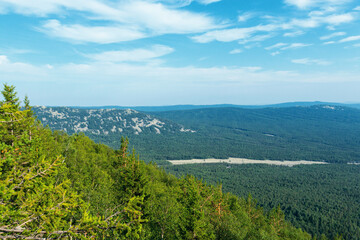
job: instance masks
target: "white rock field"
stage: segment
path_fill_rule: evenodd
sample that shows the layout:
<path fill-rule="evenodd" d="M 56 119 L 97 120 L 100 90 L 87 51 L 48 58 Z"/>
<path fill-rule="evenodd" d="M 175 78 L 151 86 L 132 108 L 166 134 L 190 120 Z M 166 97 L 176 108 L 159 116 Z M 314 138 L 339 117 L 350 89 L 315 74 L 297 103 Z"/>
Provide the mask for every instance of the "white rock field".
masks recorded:
<path fill-rule="evenodd" d="M 202 164 L 217 163 L 238 164 L 262 164 L 275 165 L 292 167 L 292 166 L 304 164 L 304 165 L 317 164 L 329 164 L 325 162 L 313 161 L 308 161 L 302 160 L 298 161 L 294 161 L 266 160 L 257 160 L 241 158 L 218 159 L 213 159 L 211 158 L 209 159 L 203 159 L 181 160 L 170 160 L 168 161 L 174 165 L 195 164 Z"/>

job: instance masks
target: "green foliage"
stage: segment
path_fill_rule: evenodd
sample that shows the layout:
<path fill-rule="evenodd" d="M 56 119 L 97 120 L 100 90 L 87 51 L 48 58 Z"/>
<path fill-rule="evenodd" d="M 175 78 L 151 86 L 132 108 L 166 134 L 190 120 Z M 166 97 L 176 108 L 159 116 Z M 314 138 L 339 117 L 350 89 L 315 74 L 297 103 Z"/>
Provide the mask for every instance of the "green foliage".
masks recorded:
<path fill-rule="evenodd" d="M 276 209 L 268 215 L 264 215 L 262 211 L 251 198 L 242 199 L 230 194 L 223 194 L 221 184 L 216 187 L 208 185 L 192 176 L 187 176 L 180 179 L 166 173 L 153 164 L 146 164 L 138 158 L 135 151 L 129 152 L 128 139 L 121 139 L 120 148 L 115 151 L 103 144 L 96 144 L 83 134 L 69 136 L 60 132 L 52 132 L 33 119 L 29 101 L 25 100 L 25 107 L 22 111 L 13 87 L 5 85 L 4 100 L 0 107 L 0 136 L 2 140 L 0 147 L 0 238 L 16 238 L 105 239 L 254 239 L 311 239 L 310 235 L 292 227 L 284 220 L 284 216 L 280 209 Z"/>
<path fill-rule="evenodd" d="M 273 108 L 257 109 L 219 108 L 151 113 L 163 119 L 168 119 L 196 131 L 196 133 L 180 133 L 169 135 L 151 135 L 141 134 L 133 136 L 129 135 L 130 141 L 144 160 L 157 160 L 161 164 L 165 164 L 161 160 L 173 159 L 214 158 L 240 157 L 254 159 L 295 160 L 302 160 L 323 161 L 337 163 L 357 162 L 360 157 L 360 110 L 342 107 L 327 108 L 323 106 L 314 106 L 310 107 Z M 111 136 L 91 136 L 95 141 L 99 140 L 112 146 L 117 146 Z"/>
<path fill-rule="evenodd" d="M 41 127 L 31 116 L 30 109 L 21 110 L 19 101 L 13 86 L 4 85 L 3 96 L 5 100 L 1 102 L 0 111 L 0 136 L 2 140 L 0 144 L 0 225 L 0 233 L 9 237 L 20 236 L 45 236 L 52 237 L 56 235 L 84 237 L 94 235 L 91 226 L 98 223 L 99 219 L 93 217 L 88 214 L 87 206 L 76 192 L 71 189 L 69 180 L 65 179 L 60 180 L 57 176 L 65 170 L 64 159 L 60 156 L 55 156 L 56 152 L 53 148 L 56 144 L 49 131 Z"/>
<path fill-rule="evenodd" d="M 151 115 L 139 112 L 124 115 L 124 110 L 89 110 L 78 108 L 55 107 L 51 108 L 34 108 L 39 118 L 53 129 L 61 130 L 65 129 L 69 134 L 79 130 L 79 126 L 84 130 L 86 135 L 95 141 L 104 143 L 116 149 L 120 147 L 120 136 L 128 136 L 131 144 L 145 161 L 156 161 L 160 164 L 165 164 L 167 159 L 215 158 L 242 157 L 256 159 L 304 160 L 323 161 L 341 163 L 356 161 L 360 158 L 360 110 L 341 106 L 323 106 L 312 106 L 277 108 L 247 109 L 225 107 L 190 110 L 184 110 L 164 112 L 151 112 Z M 166 124 L 160 129 L 161 134 L 156 134 L 154 127 L 143 127 L 142 132 L 136 135 L 132 125 L 135 119 L 145 122 L 156 117 Z M 197 132 L 180 132 L 181 125 Z"/>
<path fill-rule="evenodd" d="M 259 204 L 269 216 L 269 212 L 274 213 L 272 209 L 277 209 L 279 204 L 287 220 L 291 222 L 295 227 L 300 227 L 320 239 L 322 234 L 330 239 L 334 239 L 338 232 L 345 239 L 360 239 L 360 218 L 359 220 L 360 207 L 358 203 L 360 196 L 360 178 L 359 174 L 360 166 L 339 164 L 317 165 L 288 167 L 259 165 L 233 165 L 229 166 L 225 164 L 201 164 L 193 165 L 173 166 L 167 166 L 166 170 L 179 176 L 186 174 L 192 174 L 199 178 L 203 178 L 210 183 L 214 184 L 221 180 L 225 192 L 230 192 L 242 197 L 246 197 L 250 191 L 258 201 Z"/>

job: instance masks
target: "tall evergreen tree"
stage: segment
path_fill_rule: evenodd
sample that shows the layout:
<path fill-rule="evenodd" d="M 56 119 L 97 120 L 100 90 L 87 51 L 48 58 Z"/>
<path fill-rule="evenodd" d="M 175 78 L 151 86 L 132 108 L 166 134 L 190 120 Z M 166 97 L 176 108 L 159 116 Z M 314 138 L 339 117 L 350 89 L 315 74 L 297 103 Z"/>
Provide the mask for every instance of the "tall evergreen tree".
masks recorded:
<path fill-rule="evenodd" d="M 51 149 L 54 139 L 49 135 L 49 131 L 39 126 L 31 115 L 28 101 L 26 99 L 26 110 L 21 110 L 19 100 L 16 96 L 15 88 L 5 84 L 2 93 L 4 99 L 1 103 L 0 108 L 0 194 L 0 236 L 12 238 L 43 237 L 76 236 L 80 238 L 94 234 L 90 227 L 100 223 L 100 219 L 90 216 L 87 207 L 78 194 L 71 189 L 69 180 L 57 177 L 65 169 L 64 160 L 61 156 L 54 156 L 55 149 Z"/>

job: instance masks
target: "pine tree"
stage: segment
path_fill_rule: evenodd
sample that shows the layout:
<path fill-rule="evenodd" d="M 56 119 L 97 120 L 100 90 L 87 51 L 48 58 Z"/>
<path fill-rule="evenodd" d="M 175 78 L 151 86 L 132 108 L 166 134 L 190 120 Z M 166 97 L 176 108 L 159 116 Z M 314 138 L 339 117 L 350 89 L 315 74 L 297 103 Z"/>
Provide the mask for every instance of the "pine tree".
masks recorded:
<path fill-rule="evenodd" d="M 19 100 L 16 96 L 15 88 L 5 84 L 2 93 L 4 98 L 0 106 L 0 136 L 1 140 L 0 145 L 0 236 L 12 238 L 39 237 L 55 237 L 76 236 L 80 238 L 95 234 L 91 228 L 101 223 L 100 219 L 90 216 L 87 210 L 88 206 L 82 201 L 79 195 L 70 188 L 70 181 L 66 179 L 60 179 L 59 175 L 65 168 L 63 157 L 52 155 L 57 150 L 52 148 L 54 140 L 48 130 L 41 127 L 32 116 L 29 101 L 25 100 L 25 109 L 21 110 Z"/>
<path fill-rule="evenodd" d="M 128 139 L 122 138 L 121 141 L 121 145 L 120 149 L 116 151 L 117 156 L 116 160 L 112 163 L 113 169 L 114 189 L 112 190 L 116 193 L 118 206 L 112 215 L 113 219 L 108 222 L 112 225 L 116 223 L 117 228 L 119 229 L 116 233 L 117 239 L 140 239 L 144 235 L 143 225 L 147 220 L 143 218 L 144 201 L 148 197 L 145 191 L 145 187 L 147 183 L 147 179 L 144 173 L 144 163 L 140 161 L 134 150 L 131 154 L 128 151 Z"/>

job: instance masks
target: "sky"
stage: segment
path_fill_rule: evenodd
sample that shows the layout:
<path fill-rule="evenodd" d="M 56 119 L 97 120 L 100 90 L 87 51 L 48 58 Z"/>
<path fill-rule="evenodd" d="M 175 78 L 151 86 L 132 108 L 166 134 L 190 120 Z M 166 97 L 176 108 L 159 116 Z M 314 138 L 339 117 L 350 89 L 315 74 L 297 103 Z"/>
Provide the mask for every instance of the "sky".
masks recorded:
<path fill-rule="evenodd" d="M 108 105 L 131 106 L 146 106 L 188 104 L 268 104 L 298 101 L 321 101 L 351 103 L 360 102 L 360 0 L 162 0 L 0 0 L 0 82 L 15 85 L 20 97 L 27 95 L 33 105 L 62 106 L 101 106 Z"/>

